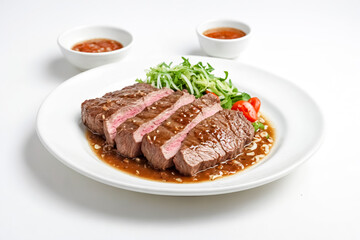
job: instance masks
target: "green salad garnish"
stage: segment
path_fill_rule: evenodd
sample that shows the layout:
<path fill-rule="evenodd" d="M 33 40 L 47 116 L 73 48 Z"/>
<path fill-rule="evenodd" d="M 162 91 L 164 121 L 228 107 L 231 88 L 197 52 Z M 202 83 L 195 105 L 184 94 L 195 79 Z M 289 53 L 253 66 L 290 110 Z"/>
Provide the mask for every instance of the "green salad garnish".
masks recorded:
<path fill-rule="evenodd" d="M 144 82 L 158 88 L 168 87 L 174 90 L 180 90 L 187 89 L 189 93 L 194 95 L 198 98 L 204 95 L 208 92 L 212 92 L 218 96 L 221 102 L 222 108 L 230 109 L 234 103 L 240 100 L 248 101 L 251 98 L 249 94 L 243 92 L 239 92 L 237 88 L 233 86 L 232 82 L 228 77 L 228 72 L 224 71 L 225 76 L 222 78 L 218 77 L 213 74 L 214 69 L 208 62 L 205 66 L 201 61 L 194 65 L 190 64 L 189 59 L 182 57 L 183 62 L 172 67 L 172 63 L 166 64 L 165 62 L 161 63 L 155 67 L 151 67 L 146 74 L 146 80 L 137 79 L 136 82 Z"/>

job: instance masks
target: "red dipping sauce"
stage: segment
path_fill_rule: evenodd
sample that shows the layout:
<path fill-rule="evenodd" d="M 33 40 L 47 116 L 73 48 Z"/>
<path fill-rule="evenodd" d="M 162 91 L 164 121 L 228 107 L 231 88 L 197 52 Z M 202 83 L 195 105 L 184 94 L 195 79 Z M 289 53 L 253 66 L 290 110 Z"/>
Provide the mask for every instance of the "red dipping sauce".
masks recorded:
<path fill-rule="evenodd" d="M 108 52 L 116 50 L 123 48 L 123 45 L 119 42 L 109 39 L 99 38 L 97 39 L 93 39 L 87 40 L 76 44 L 72 47 L 72 51 L 73 50 L 81 52 L 94 53 Z"/>
<path fill-rule="evenodd" d="M 207 30 L 202 34 L 204 35 L 211 38 L 220 39 L 235 39 L 243 37 L 247 34 L 246 33 L 239 29 L 226 27 L 222 27 L 218 28 L 215 28 Z"/>

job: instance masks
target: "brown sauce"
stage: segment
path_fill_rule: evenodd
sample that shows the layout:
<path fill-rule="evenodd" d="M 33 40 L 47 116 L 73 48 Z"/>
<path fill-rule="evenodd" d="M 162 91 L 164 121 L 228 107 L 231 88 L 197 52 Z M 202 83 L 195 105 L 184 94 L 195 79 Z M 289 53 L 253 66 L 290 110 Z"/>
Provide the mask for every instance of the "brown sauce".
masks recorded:
<path fill-rule="evenodd" d="M 220 39 L 235 39 L 243 37 L 247 34 L 246 33 L 239 29 L 226 27 L 222 27 L 220 28 L 215 28 L 206 30 L 203 34 L 204 35 L 211 38 Z"/>
<path fill-rule="evenodd" d="M 119 155 L 115 149 L 106 145 L 105 140 L 100 136 L 87 131 L 86 136 L 91 147 L 95 154 L 104 162 L 117 169 L 132 175 L 150 180 L 160 181 L 174 183 L 193 183 L 216 180 L 222 177 L 233 175 L 247 168 L 252 166 L 262 160 L 270 151 L 274 143 L 275 132 L 273 128 L 264 117 L 260 117 L 260 121 L 264 123 L 265 129 L 263 130 L 258 130 L 252 142 L 247 146 L 242 154 L 235 158 L 219 164 L 211 168 L 198 173 L 194 176 L 182 176 L 174 167 L 166 170 L 159 170 L 152 168 L 144 157 L 141 157 L 133 159 L 126 158 Z"/>
<path fill-rule="evenodd" d="M 88 40 L 78 43 L 72 47 L 72 51 L 73 50 L 81 52 L 93 53 L 108 52 L 116 50 L 123 48 L 122 44 L 114 40 L 108 39 L 99 38 L 97 39 L 92 39 Z"/>

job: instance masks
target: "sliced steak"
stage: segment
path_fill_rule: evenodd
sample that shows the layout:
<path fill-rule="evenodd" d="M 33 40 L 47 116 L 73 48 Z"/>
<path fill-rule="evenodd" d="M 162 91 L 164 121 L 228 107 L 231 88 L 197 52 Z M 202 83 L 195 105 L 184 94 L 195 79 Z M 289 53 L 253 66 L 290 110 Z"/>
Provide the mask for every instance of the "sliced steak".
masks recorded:
<path fill-rule="evenodd" d="M 140 112 L 146 107 L 163 97 L 167 96 L 173 92 L 171 89 L 167 88 L 158 89 L 146 83 L 138 83 L 119 90 L 105 94 L 103 97 L 94 99 L 87 100 L 81 104 L 82 122 L 94 133 L 102 135 L 105 135 L 107 142 L 113 145 L 113 139 L 116 134 L 116 128 L 127 119 L 134 116 Z"/>
<path fill-rule="evenodd" d="M 136 157 L 141 155 L 141 143 L 144 135 L 154 130 L 165 120 L 177 110 L 181 107 L 194 101 L 195 97 L 191 95 L 185 90 L 181 91 L 177 91 L 174 93 L 157 101 L 150 106 L 147 107 L 141 112 L 134 117 L 128 119 L 117 128 L 117 133 L 115 139 L 117 149 L 122 156 L 131 157 Z"/>
<path fill-rule="evenodd" d="M 177 170 L 184 175 L 193 175 L 202 170 L 206 169 L 226 160 L 234 158 L 242 152 L 245 146 L 251 142 L 254 135 L 254 129 L 251 123 L 244 116 L 241 112 L 225 109 L 204 120 L 191 130 L 183 142 L 180 150 L 174 157 L 173 161 Z"/>
<path fill-rule="evenodd" d="M 206 94 L 206 95 L 198 99 L 191 103 L 180 108 L 158 127 L 158 128 L 144 136 L 141 148 L 144 155 L 147 159 L 155 168 L 164 169 L 171 167 L 173 164 L 172 159 L 179 149 L 180 149 L 181 143 L 191 129 L 204 119 L 211 116 L 222 109 L 218 98 L 211 94 Z"/>

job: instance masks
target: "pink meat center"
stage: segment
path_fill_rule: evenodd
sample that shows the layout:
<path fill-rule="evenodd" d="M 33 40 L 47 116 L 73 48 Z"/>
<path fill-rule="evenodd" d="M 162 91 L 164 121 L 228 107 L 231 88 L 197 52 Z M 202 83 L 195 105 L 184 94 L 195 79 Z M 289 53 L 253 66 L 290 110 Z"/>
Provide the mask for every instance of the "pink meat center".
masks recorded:
<path fill-rule="evenodd" d="M 173 138 L 169 140 L 166 144 L 163 145 L 163 153 L 165 158 L 168 159 L 172 158 L 180 149 L 182 141 L 184 140 L 187 135 L 188 132 L 193 128 L 201 121 L 213 115 L 219 111 L 220 111 L 221 107 L 220 105 L 216 105 L 216 107 L 211 107 L 205 108 L 203 109 L 201 114 L 200 114 L 189 124 L 177 135 Z"/>
<path fill-rule="evenodd" d="M 177 101 L 173 106 L 168 109 L 162 114 L 160 114 L 155 118 L 153 120 L 142 126 L 135 132 L 134 137 L 135 141 L 137 142 L 141 142 L 144 135 L 154 130 L 164 121 L 171 115 L 179 108 L 184 105 L 191 103 L 194 99 L 195 98 L 191 95 L 188 96 L 182 99 L 182 101 Z"/>
<path fill-rule="evenodd" d="M 134 116 L 144 110 L 145 107 L 149 106 L 160 99 L 166 96 L 167 96 L 173 92 L 169 88 L 169 91 L 167 91 L 164 89 L 165 90 L 161 90 L 150 93 L 145 97 L 145 99 L 139 106 L 126 108 L 127 109 L 122 109 L 120 113 L 114 114 L 112 116 L 109 120 L 107 124 L 109 135 L 112 141 L 114 139 L 116 135 L 116 131 L 117 127 L 121 124 L 127 119 Z"/>

